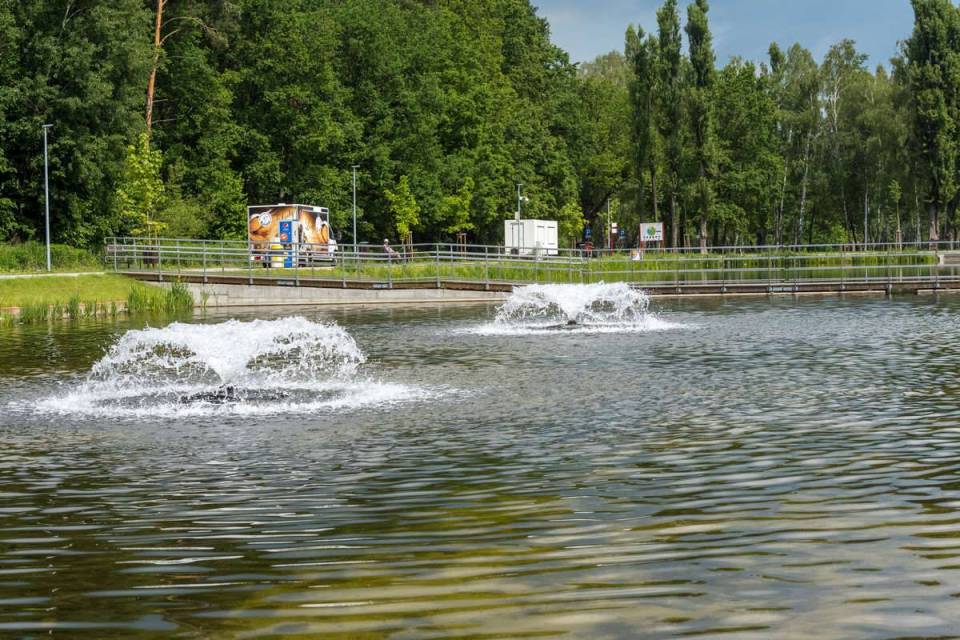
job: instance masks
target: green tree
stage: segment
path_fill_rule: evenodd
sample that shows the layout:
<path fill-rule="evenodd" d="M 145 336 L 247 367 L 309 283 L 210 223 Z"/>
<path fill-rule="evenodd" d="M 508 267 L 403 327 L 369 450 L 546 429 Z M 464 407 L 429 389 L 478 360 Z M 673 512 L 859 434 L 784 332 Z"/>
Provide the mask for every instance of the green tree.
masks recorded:
<path fill-rule="evenodd" d="M 820 70 L 811 53 L 797 43 L 784 55 L 775 42 L 770 49 L 770 77 L 774 99 L 778 108 L 777 127 L 782 165 L 779 200 L 773 224 L 773 236 L 777 245 L 783 242 L 788 228 L 792 227 L 794 231 L 792 238 L 794 244 L 798 243 L 808 209 L 811 182 L 816 168 L 815 160 L 823 128 L 820 92 Z M 792 226 L 787 218 L 793 219 Z"/>
<path fill-rule="evenodd" d="M 122 170 L 127 144 L 143 130 L 143 84 L 150 57 L 149 34 L 150 13 L 140 0 L 60 4 L 39 0 L 21 0 L 0 6 L 1 68 L 14 71 L 0 86 L 0 145 L 7 169 L 0 171 L 0 201 L 13 202 L 0 207 L 14 215 L 15 223 L 6 232 L 29 236 L 43 227 L 43 157 L 41 124 L 51 123 L 50 148 L 51 231 L 56 240 L 79 245 L 95 243 L 113 231 L 117 220 L 112 207 L 117 181 Z"/>
<path fill-rule="evenodd" d="M 0 0 L 0 238 L 4 238 L 29 233 L 30 229 L 21 223 L 17 214 L 17 204 L 13 192 L 16 181 L 16 169 L 7 157 L 3 142 L 9 133 L 9 119 L 8 112 L 12 112 L 16 101 L 16 95 L 14 87 L 17 75 L 21 70 L 18 64 L 18 46 L 20 42 L 20 35 L 13 12 L 14 0 Z"/>
<path fill-rule="evenodd" d="M 582 211 L 576 202 L 571 201 L 564 205 L 557 214 L 559 240 L 561 244 L 569 243 L 574 248 L 577 240 L 581 235 L 585 226 L 585 220 Z"/>
<path fill-rule="evenodd" d="M 651 36 L 644 41 L 642 28 L 634 29 L 632 25 L 628 29 L 626 39 L 626 54 L 632 66 L 632 74 L 630 82 L 631 121 L 632 163 L 638 182 L 642 182 L 645 174 L 649 175 L 651 198 L 651 209 L 654 220 L 659 220 L 657 171 L 659 139 L 655 98 L 657 91 L 656 59 L 658 44 L 656 38 Z"/>
<path fill-rule="evenodd" d="M 656 66 L 658 74 L 658 89 L 656 95 L 657 128 L 664 143 L 667 171 L 666 188 L 669 194 L 671 246 L 676 249 L 680 244 L 684 235 L 680 222 L 678 206 L 680 194 L 683 186 L 682 173 L 683 162 L 684 130 L 680 125 L 684 118 L 683 107 L 684 81 L 683 77 L 682 42 L 680 32 L 680 21 L 676 0 L 666 0 L 657 13 L 658 31 L 658 45 Z"/>
<path fill-rule="evenodd" d="M 770 80 L 759 74 L 753 64 L 735 58 L 718 74 L 715 92 L 715 105 L 717 121 L 725 123 L 718 130 L 718 148 L 717 210 L 714 219 L 714 236 L 722 244 L 739 244 L 746 238 L 758 244 L 766 244 L 766 238 L 777 209 L 779 194 L 778 183 L 783 170 L 777 133 L 777 109 Z"/>
<path fill-rule="evenodd" d="M 630 111 L 628 87 L 630 80 L 629 60 L 620 52 L 610 52 L 580 69 L 576 138 L 568 146 L 579 180 L 581 211 L 586 211 L 589 218 L 595 219 L 608 198 L 624 189 L 630 172 Z"/>
<path fill-rule="evenodd" d="M 476 229 L 475 225 L 470 219 L 471 208 L 473 197 L 474 181 L 468 176 L 457 194 L 445 197 L 442 205 L 444 218 L 447 224 L 446 231 L 452 234 L 463 233 Z"/>
<path fill-rule="evenodd" d="M 420 214 L 421 210 L 414 195 L 411 190 L 408 177 L 404 175 L 400 179 L 395 191 L 385 190 L 385 196 L 389 203 L 395 229 L 402 243 L 411 246 L 413 242 L 413 231 L 420 223 Z"/>
<path fill-rule="evenodd" d="M 159 151 L 150 148 L 149 136 L 142 132 L 137 143 L 128 146 L 122 173 L 116 191 L 116 207 L 120 217 L 122 229 L 127 230 L 133 235 L 142 236 L 157 236 L 163 229 L 164 225 L 156 219 L 161 208 L 164 196 L 164 185 L 161 177 L 162 155 Z"/>
<path fill-rule="evenodd" d="M 941 214 L 957 194 L 958 121 L 957 114 L 960 85 L 960 15 L 951 0 L 911 0 L 915 16 L 913 33 L 904 46 L 907 63 L 907 76 L 912 95 L 913 125 L 925 188 L 929 227 L 929 240 L 933 243 L 940 239 Z"/>
<path fill-rule="evenodd" d="M 709 6 L 707 0 L 697 0 L 688 7 L 687 33 L 693 77 L 689 93 L 690 112 L 689 117 L 694 140 L 694 153 L 698 174 L 696 184 L 696 202 L 699 213 L 699 229 L 698 233 L 701 253 L 706 253 L 708 238 L 708 221 L 714 201 L 714 180 L 716 176 L 716 137 L 712 105 L 712 95 L 715 73 L 715 59 L 707 16 Z"/>
<path fill-rule="evenodd" d="M 851 210 L 851 195 L 859 190 L 859 184 L 851 184 L 854 174 L 851 169 L 859 142 L 856 131 L 850 118 L 846 117 L 849 113 L 847 106 L 852 101 L 856 103 L 852 89 L 858 82 L 862 82 L 866 71 L 864 67 L 866 56 L 858 52 L 852 40 L 844 40 L 829 49 L 821 66 L 821 90 L 825 129 L 825 142 L 830 158 L 829 190 L 833 201 L 839 198 L 837 209 L 843 212 L 843 222 L 848 241 L 857 242 L 857 230 Z M 804 220 L 802 215 L 799 222 L 798 240 L 802 238 Z"/>

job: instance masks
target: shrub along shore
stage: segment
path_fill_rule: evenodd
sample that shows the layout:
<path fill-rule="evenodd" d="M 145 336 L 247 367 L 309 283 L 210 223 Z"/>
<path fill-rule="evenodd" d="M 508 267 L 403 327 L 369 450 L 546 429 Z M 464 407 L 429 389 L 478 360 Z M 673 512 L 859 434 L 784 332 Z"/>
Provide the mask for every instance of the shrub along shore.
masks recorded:
<path fill-rule="evenodd" d="M 40 242 L 31 241 L 17 244 L 0 244 L 0 273 L 38 273 L 46 271 L 46 254 L 45 245 Z M 51 249 L 51 265 L 54 272 L 78 272 L 101 271 L 103 267 L 103 261 L 101 256 L 87 250 L 61 244 L 52 244 Z"/>

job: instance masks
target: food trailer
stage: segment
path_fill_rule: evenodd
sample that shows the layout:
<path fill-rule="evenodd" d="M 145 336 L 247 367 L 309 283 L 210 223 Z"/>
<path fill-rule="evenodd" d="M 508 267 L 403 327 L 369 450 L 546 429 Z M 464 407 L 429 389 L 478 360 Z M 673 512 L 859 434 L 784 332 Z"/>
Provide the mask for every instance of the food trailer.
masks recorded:
<path fill-rule="evenodd" d="M 248 237 L 251 260 L 261 262 L 266 267 L 292 267 L 300 265 L 335 261 L 336 242 L 333 238 L 328 208 L 309 205 L 280 203 L 275 205 L 248 206 Z"/>

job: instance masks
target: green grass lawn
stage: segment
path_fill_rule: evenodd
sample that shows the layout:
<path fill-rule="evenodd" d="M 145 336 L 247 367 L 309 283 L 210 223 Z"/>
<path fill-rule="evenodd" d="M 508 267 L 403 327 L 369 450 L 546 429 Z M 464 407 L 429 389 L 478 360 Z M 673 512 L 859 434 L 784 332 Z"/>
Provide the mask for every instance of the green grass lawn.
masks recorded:
<path fill-rule="evenodd" d="M 107 274 L 103 275 L 59 276 L 49 276 L 30 278 L 10 278 L 0 279 L 0 308 L 18 308 L 34 305 L 66 305 L 71 298 L 77 297 L 84 302 L 95 302 L 103 304 L 126 302 L 130 293 L 138 283 L 132 279 L 117 275 Z"/>

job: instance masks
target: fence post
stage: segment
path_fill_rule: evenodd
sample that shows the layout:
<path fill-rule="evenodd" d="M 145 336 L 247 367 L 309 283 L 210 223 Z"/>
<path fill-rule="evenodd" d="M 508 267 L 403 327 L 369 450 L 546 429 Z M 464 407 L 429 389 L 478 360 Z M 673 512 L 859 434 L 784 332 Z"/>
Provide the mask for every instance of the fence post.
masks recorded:
<path fill-rule="evenodd" d="M 163 283 L 162 258 L 162 246 L 158 238 L 156 241 L 157 264 L 158 280 Z"/>
<path fill-rule="evenodd" d="M 935 290 L 939 291 L 940 287 L 939 278 L 940 273 L 939 264 L 933 265 L 933 268 L 935 276 Z M 939 263 L 939 250 L 937 253 L 938 263 Z"/>
<path fill-rule="evenodd" d="M 484 278 L 485 290 L 489 290 L 490 286 L 489 269 L 489 262 L 488 255 L 489 247 L 484 245 Z"/>
<path fill-rule="evenodd" d="M 846 260 L 845 251 L 843 245 L 841 245 L 841 260 L 840 264 L 841 282 L 841 292 L 845 291 Z"/>
<path fill-rule="evenodd" d="M 205 285 L 208 281 L 207 276 L 207 242 L 203 241 L 202 247 L 203 247 L 202 257 L 203 271 L 203 282 Z"/>
<path fill-rule="evenodd" d="M 388 264 L 388 288 L 392 290 L 392 254 L 387 254 Z"/>
<path fill-rule="evenodd" d="M 720 263 L 721 290 L 722 295 L 726 293 L 725 272 L 725 263 L 724 254 L 721 253 L 719 257 Z"/>
<path fill-rule="evenodd" d="M 678 295 L 680 294 L 679 273 L 681 262 L 682 264 L 683 254 L 678 247 L 675 254 L 673 263 L 674 283 L 675 291 Z"/>
<path fill-rule="evenodd" d="M 252 264 L 253 264 L 252 253 L 252 243 L 248 243 L 248 257 L 247 261 L 248 279 L 248 283 L 251 287 L 253 285 Z"/>
<path fill-rule="evenodd" d="M 436 276 L 436 288 L 439 289 L 441 288 L 440 270 L 440 247 L 439 243 L 436 243 L 435 248 L 435 254 Z"/>
<path fill-rule="evenodd" d="M 889 251 L 889 247 L 885 247 L 886 251 L 884 258 L 886 264 L 887 280 L 887 285 L 888 295 L 892 297 L 892 284 L 891 261 Z"/>

